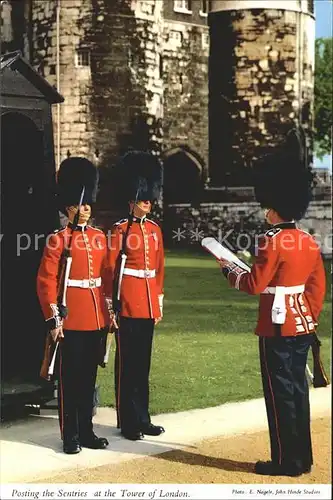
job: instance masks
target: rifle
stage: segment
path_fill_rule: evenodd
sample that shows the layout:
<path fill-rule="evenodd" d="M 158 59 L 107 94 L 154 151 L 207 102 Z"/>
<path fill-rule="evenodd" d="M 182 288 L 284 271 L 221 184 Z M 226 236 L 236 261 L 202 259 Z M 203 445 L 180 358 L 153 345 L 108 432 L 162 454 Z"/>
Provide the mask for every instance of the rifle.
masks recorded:
<path fill-rule="evenodd" d="M 311 346 L 313 358 L 313 375 L 309 369 L 307 369 L 310 378 L 311 378 L 314 388 L 322 387 L 326 387 L 330 383 L 325 371 L 323 364 L 321 360 L 320 352 L 321 342 L 315 333 L 314 337 L 314 341 Z"/>
<path fill-rule="evenodd" d="M 62 253 L 59 264 L 59 269 L 57 279 L 57 302 L 60 318 L 65 319 L 68 315 L 68 310 L 66 302 L 67 284 L 72 263 L 71 246 L 72 248 L 72 240 L 74 229 L 78 224 L 80 213 L 80 208 L 82 204 L 85 191 L 85 187 L 83 186 L 77 212 L 74 217 L 73 226 L 69 238 L 68 245 L 66 245 Z M 53 317 L 46 322 L 47 332 L 44 351 L 44 356 L 40 372 L 40 376 L 48 381 L 50 381 L 54 373 L 55 363 L 59 345 L 59 341 L 54 342 L 50 331 L 56 327 L 56 322 Z"/>
<path fill-rule="evenodd" d="M 59 345 L 59 342 L 54 343 L 50 331 L 48 331 L 45 343 L 44 353 L 44 357 L 42 363 L 40 371 L 40 377 L 48 381 L 51 381 L 54 371 L 57 353 Z"/>
<path fill-rule="evenodd" d="M 125 265 L 127 258 L 126 249 L 126 245 L 129 231 L 133 223 L 134 213 L 134 208 L 137 201 L 140 185 L 140 183 L 136 193 L 135 202 L 131 211 L 129 217 L 127 228 L 124 236 L 122 242 L 122 246 L 116 261 L 115 270 L 115 278 L 113 282 L 113 293 L 112 300 L 113 308 L 115 316 L 115 321 L 118 327 L 114 327 L 112 331 L 116 333 L 119 329 L 119 318 L 121 310 L 121 302 L 120 298 L 121 290 L 121 286 Z M 116 390 L 116 402 L 117 424 L 117 428 L 121 427 L 120 426 L 119 409 L 119 405 L 117 393 L 117 388 Z M 115 364 L 119 363 L 119 353 L 117 348 L 116 353 L 116 359 Z M 116 372 L 116 388 L 118 384 L 117 379 L 118 375 Z M 109 358 L 108 357 L 108 351 L 105 357 Z M 109 350 L 111 345 L 109 344 Z"/>
<path fill-rule="evenodd" d="M 125 234 L 122 241 L 122 247 L 117 258 L 115 269 L 115 278 L 113 282 L 113 295 L 112 300 L 113 308 L 115 315 L 115 320 L 118 325 L 119 318 L 121 310 L 121 302 L 120 298 L 122 278 L 127 258 L 126 249 L 126 245 L 129 232 L 131 227 L 133 223 L 134 213 L 134 208 L 138 200 L 138 195 L 140 188 L 140 184 L 137 190 L 134 204 L 129 216 L 128 224 L 126 230 Z"/>
<path fill-rule="evenodd" d="M 129 231 L 133 223 L 134 213 L 134 208 L 137 201 L 140 185 L 137 191 L 134 205 L 129 215 L 129 219 L 126 231 L 122 243 L 122 247 L 117 258 L 115 269 L 115 277 L 113 281 L 112 301 L 113 309 L 115 315 L 114 318 L 117 325 L 119 325 L 119 318 L 121 310 L 121 302 L 120 300 L 121 286 L 125 264 L 127 259 L 126 246 Z M 109 359 L 109 355 L 112 343 L 112 338 L 107 334 L 105 338 L 102 341 L 100 356 L 99 366 L 105 368 Z M 119 329 L 113 326 L 110 332 L 114 333 Z"/>

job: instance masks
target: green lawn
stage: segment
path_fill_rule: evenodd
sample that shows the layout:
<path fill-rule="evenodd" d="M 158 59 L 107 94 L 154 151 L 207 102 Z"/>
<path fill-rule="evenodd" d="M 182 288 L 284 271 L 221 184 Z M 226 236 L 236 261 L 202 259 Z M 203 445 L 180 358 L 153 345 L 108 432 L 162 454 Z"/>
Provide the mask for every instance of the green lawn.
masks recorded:
<path fill-rule="evenodd" d="M 151 414 L 214 406 L 228 402 L 248 399 L 262 396 L 262 392 L 258 354 L 258 339 L 253 333 L 256 322 L 258 297 L 252 297 L 229 288 L 214 259 L 209 256 L 174 252 L 166 254 L 165 310 L 163 322 L 157 326 L 154 342 L 151 373 Z M 330 283 L 318 333 L 322 341 L 322 354 L 326 371 L 330 374 L 331 316 Z M 109 366 L 99 370 L 98 382 L 100 386 L 101 404 L 105 406 L 114 406 L 113 385 L 113 366 L 114 344 Z M 308 359 L 312 367 L 312 354 Z"/>

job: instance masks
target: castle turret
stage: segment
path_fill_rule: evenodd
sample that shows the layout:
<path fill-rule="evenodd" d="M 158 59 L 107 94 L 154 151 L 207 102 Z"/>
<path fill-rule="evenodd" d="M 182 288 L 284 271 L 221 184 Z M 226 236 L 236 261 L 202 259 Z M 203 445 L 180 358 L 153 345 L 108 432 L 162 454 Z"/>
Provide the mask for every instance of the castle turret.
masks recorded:
<path fill-rule="evenodd" d="M 293 123 L 302 123 L 308 133 L 308 145 L 311 152 L 311 134 L 313 117 L 314 75 L 314 54 L 315 26 L 313 1 L 303 0 L 212 0 L 209 16 L 210 38 L 209 83 L 209 128 L 210 150 L 209 172 L 212 186 L 248 184 L 248 167 L 252 159 L 277 146 Z"/>

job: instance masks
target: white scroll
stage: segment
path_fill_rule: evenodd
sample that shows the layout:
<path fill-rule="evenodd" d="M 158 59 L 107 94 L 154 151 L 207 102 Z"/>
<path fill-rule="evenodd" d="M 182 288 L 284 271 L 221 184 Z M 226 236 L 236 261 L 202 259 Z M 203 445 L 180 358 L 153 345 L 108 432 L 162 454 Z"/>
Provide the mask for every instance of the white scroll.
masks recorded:
<path fill-rule="evenodd" d="M 207 250 L 218 259 L 224 259 L 228 261 L 233 262 L 246 271 L 250 272 L 251 268 L 234 254 L 234 253 L 220 243 L 219 241 L 212 237 L 207 237 L 202 239 L 201 244 Z"/>

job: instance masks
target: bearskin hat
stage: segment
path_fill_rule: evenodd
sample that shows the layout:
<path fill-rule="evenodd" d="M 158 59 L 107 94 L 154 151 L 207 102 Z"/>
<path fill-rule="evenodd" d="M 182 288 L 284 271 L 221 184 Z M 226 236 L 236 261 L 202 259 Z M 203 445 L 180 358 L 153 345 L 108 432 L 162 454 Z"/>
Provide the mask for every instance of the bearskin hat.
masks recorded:
<path fill-rule="evenodd" d="M 66 214 L 65 207 L 76 205 L 78 205 L 80 201 L 83 187 L 85 188 L 82 204 L 87 204 L 91 205 L 96 202 L 99 176 L 98 170 L 88 159 L 81 157 L 69 157 L 62 162 L 59 169 L 57 177 L 58 188 L 57 193 L 59 202 L 58 205 L 60 211 Z"/>
<path fill-rule="evenodd" d="M 292 129 L 287 135 L 285 143 L 273 153 L 265 156 L 258 160 L 253 168 L 255 196 L 258 203 L 264 208 L 272 208 L 285 220 L 299 220 L 303 218 L 306 212 L 312 197 L 312 183 L 313 175 L 309 167 L 306 152 L 305 135 L 303 129 Z"/>
<path fill-rule="evenodd" d="M 162 166 L 158 158 L 150 153 L 146 152 L 132 150 L 121 157 L 115 168 L 114 176 L 114 181 L 118 191 L 117 196 L 124 201 L 128 201 L 137 200 L 135 201 L 146 200 L 155 201 L 159 199 L 161 194 L 162 180 Z"/>

